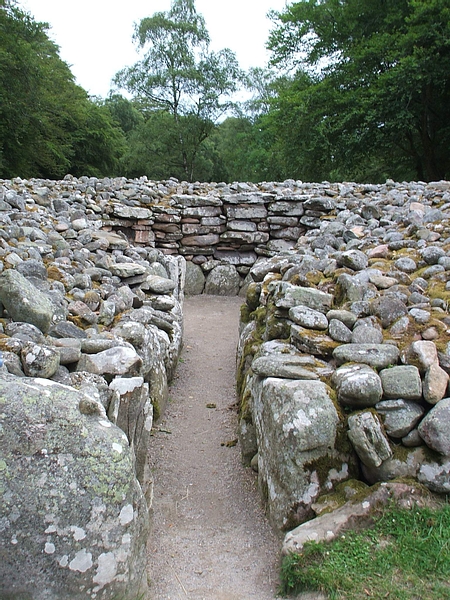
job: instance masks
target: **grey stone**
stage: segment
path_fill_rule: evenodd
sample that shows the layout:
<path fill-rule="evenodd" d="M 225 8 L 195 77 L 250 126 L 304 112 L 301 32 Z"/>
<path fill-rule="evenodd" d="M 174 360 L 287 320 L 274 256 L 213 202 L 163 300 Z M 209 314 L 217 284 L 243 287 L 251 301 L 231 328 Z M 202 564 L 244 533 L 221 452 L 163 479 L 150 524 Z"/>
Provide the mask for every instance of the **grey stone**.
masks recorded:
<path fill-rule="evenodd" d="M 396 346 L 389 344 L 348 344 L 340 346 L 333 351 L 333 356 L 339 365 L 348 362 L 353 362 L 366 364 L 377 369 L 382 369 L 397 363 L 399 356 L 399 351 Z"/>
<path fill-rule="evenodd" d="M 314 463 L 324 457 L 329 456 L 334 445 L 339 418 L 329 394 L 329 388 L 320 381 L 295 381 L 273 378 L 262 379 L 258 386 L 259 390 L 253 390 L 254 417 L 259 443 L 259 485 L 268 491 L 268 512 L 271 522 L 280 530 L 306 519 L 311 511 L 310 506 L 320 493 L 321 485 Z"/>
<path fill-rule="evenodd" d="M 383 392 L 386 399 L 396 399 L 400 398 L 408 400 L 417 400 L 421 398 L 422 394 L 422 383 L 419 370 L 414 365 L 407 365 L 403 366 L 395 366 L 391 368 L 380 371 L 380 376 L 383 387 Z"/>
<path fill-rule="evenodd" d="M 408 257 L 404 257 L 397 259 L 394 263 L 395 267 L 400 271 L 407 273 L 412 273 L 417 270 L 417 266 L 416 262 L 412 259 Z"/>
<path fill-rule="evenodd" d="M 450 398 L 446 398 L 437 403 L 424 418 L 418 427 L 419 433 L 429 448 L 445 456 L 450 456 L 450 438 L 449 434 L 450 426 Z"/>
<path fill-rule="evenodd" d="M 117 377 L 109 385 L 110 389 L 116 392 L 118 398 L 112 402 L 109 408 L 108 415 L 111 421 L 117 425 L 126 435 L 136 458 L 135 467 L 136 476 L 141 485 L 145 495 L 151 480 L 149 471 L 148 454 L 153 418 L 153 408 L 149 394 L 149 386 L 142 377 Z"/>
<path fill-rule="evenodd" d="M 133 277 L 137 275 L 141 275 L 145 273 L 146 269 L 143 265 L 135 263 L 127 262 L 119 263 L 111 264 L 110 269 L 111 273 L 121 278 L 128 278 Z"/>
<path fill-rule="evenodd" d="M 176 287 L 175 282 L 165 277 L 161 277 L 157 275 L 149 275 L 146 279 L 146 286 L 150 292 L 155 293 L 161 294 L 165 295 L 173 291 Z"/>
<path fill-rule="evenodd" d="M 208 274 L 205 285 L 204 293 L 207 294 L 222 296 L 231 296 L 238 295 L 241 282 L 241 278 L 233 265 L 219 265 Z"/>
<path fill-rule="evenodd" d="M 290 329 L 292 344 L 300 351 L 318 356 L 322 356 L 326 357 L 331 356 L 333 352 L 337 347 L 339 343 L 321 331 L 315 331 L 293 324 Z"/>
<path fill-rule="evenodd" d="M 5 421 L 1 442 L 3 479 L 5 487 L 0 515 L 4 530 L 0 539 L 0 596 L 28 598 L 47 597 L 80 600 L 99 594 L 106 600 L 118 597 L 131 600 L 146 591 L 146 544 L 149 531 L 146 503 L 133 472 L 133 460 L 126 436 L 107 419 L 98 404 L 80 392 L 47 380 L 23 380 L 8 376 L 0 376 L 1 419 Z"/>
<path fill-rule="evenodd" d="M 206 279 L 200 266 L 188 261 L 186 264 L 186 268 L 185 293 L 187 296 L 192 295 L 198 295 L 203 293 L 204 288 Z"/>
<path fill-rule="evenodd" d="M 344 266 L 356 271 L 360 271 L 367 268 L 368 264 L 368 256 L 359 250 L 348 250 L 340 254 L 338 258 L 338 263 Z"/>
<path fill-rule="evenodd" d="M 21 351 L 21 357 L 23 372 L 29 377 L 51 378 L 56 372 L 60 363 L 60 356 L 57 350 L 48 346 L 41 345 L 31 342 L 27 342 Z"/>
<path fill-rule="evenodd" d="M 349 428 L 348 435 L 350 440 L 363 464 L 369 467 L 378 467 L 393 455 L 388 441 L 384 435 L 378 418 L 370 412 L 362 412 L 350 416 L 348 420 Z"/>
<path fill-rule="evenodd" d="M 352 312 L 347 310 L 339 309 L 331 309 L 326 315 L 330 322 L 333 318 L 342 322 L 351 330 L 355 324 L 357 320 L 356 315 Z"/>
<path fill-rule="evenodd" d="M 282 308 L 291 308 L 299 305 L 303 305 L 325 314 L 330 310 L 333 300 L 333 295 L 321 291 L 311 287 L 307 288 L 293 285 L 285 282 L 278 284 L 277 289 L 274 295 L 276 306 Z"/>
<path fill-rule="evenodd" d="M 295 323 L 304 327 L 316 330 L 326 330 L 328 327 L 328 320 L 323 313 L 305 306 L 297 305 L 289 310 L 289 318 Z"/>
<path fill-rule="evenodd" d="M 382 388 L 381 381 L 378 375 L 373 369 L 366 365 L 351 364 L 338 368 L 333 375 L 332 380 L 337 390 L 339 402 L 345 405 L 363 408 L 373 406 L 379 402 L 382 396 Z"/>
<path fill-rule="evenodd" d="M 396 298 L 389 296 L 383 296 L 371 302 L 371 312 L 380 318 L 383 328 L 388 328 L 396 321 L 407 314 L 408 310 L 404 302 Z"/>
<path fill-rule="evenodd" d="M 314 380 L 318 379 L 318 375 L 311 370 L 305 367 L 305 362 L 302 356 L 275 354 L 270 355 L 261 356 L 253 360 L 251 368 L 256 375 L 263 377 L 274 377 L 286 379 L 303 379 Z"/>
<path fill-rule="evenodd" d="M 382 332 L 378 329 L 374 327 L 370 326 L 361 325 L 354 328 L 351 337 L 350 342 L 356 344 L 366 343 L 373 344 L 381 344 L 383 341 L 383 336 Z"/>
<path fill-rule="evenodd" d="M 77 366 L 77 371 L 87 371 L 94 374 L 115 376 L 118 375 L 137 375 L 142 364 L 142 360 L 133 348 L 119 346 L 91 355 L 83 354 Z"/>
<path fill-rule="evenodd" d="M 392 438 L 405 438 L 419 421 L 424 413 L 424 408 L 415 402 L 406 400 L 399 399 L 397 400 L 387 400 L 379 402 L 375 407 L 378 412 L 384 417 L 383 423 L 386 431 Z"/>
<path fill-rule="evenodd" d="M 11 318 L 16 321 L 24 322 L 33 324 L 45 333 L 49 330 L 52 320 L 54 312 L 54 308 L 48 298 L 16 270 L 9 269 L 0 274 L 0 301 L 7 310 Z"/>
<path fill-rule="evenodd" d="M 334 340 L 341 343 L 350 343 L 352 340 L 352 332 L 341 320 L 335 319 L 331 319 L 329 323 L 329 327 L 328 332 L 330 337 Z"/>

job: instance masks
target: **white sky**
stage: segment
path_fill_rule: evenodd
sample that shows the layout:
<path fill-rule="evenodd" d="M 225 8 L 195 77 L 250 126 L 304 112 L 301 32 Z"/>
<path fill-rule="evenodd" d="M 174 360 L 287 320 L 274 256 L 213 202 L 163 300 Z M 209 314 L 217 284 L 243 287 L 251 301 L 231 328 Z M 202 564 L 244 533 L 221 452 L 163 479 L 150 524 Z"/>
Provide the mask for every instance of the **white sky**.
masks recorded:
<path fill-rule="evenodd" d="M 106 97 L 111 87 L 111 80 L 117 71 L 136 62 L 138 57 L 132 38 L 135 23 L 156 12 L 170 10 L 171 0 L 19 0 L 20 7 L 31 13 L 35 20 L 49 23 L 51 27 L 49 35 L 59 45 L 61 58 L 69 64 L 78 84 L 91 94 Z M 265 45 L 273 25 L 266 15 L 270 9 L 283 10 L 286 4 L 284 0 L 196 0 L 196 11 L 204 16 L 211 40 L 211 50 L 218 50 L 227 47 L 235 52 L 241 67 L 246 70 L 251 67 L 266 66 L 269 57 Z"/>

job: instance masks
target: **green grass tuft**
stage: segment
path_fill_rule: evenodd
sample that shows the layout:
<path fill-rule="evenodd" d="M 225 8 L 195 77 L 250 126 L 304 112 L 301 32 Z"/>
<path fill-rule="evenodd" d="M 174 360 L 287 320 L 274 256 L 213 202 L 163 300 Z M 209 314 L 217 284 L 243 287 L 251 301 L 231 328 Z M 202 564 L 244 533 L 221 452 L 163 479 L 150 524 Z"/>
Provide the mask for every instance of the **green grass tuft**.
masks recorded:
<path fill-rule="evenodd" d="M 386 599 L 391 600 L 450 600 L 450 505 L 446 504 L 441 509 L 417 508 L 409 510 L 390 508 L 374 521 L 373 527 L 360 531 L 348 531 L 330 543 L 307 543 L 301 554 L 289 554 L 282 563 L 280 592 L 283 596 L 304 591 L 322 591 L 332 600 Z"/>

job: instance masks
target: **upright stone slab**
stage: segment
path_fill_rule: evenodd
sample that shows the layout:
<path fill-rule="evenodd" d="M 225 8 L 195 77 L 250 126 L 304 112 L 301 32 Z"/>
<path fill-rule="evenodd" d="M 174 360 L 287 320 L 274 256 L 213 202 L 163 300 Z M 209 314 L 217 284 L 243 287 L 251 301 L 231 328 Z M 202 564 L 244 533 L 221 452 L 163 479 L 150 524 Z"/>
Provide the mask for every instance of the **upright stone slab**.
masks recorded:
<path fill-rule="evenodd" d="M 267 503 L 269 518 L 277 529 L 288 529 L 311 517 L 311 505 L 323 489 L 332 489 L 333 477 L 345 479 L 348 474 L 348 466 L 334 449 L 339 417 L 329 394 L 329 389 L 323 382 L 268 378 L 263 380 L 259 379 L 252 391 L 254 418 L 257 434 L 259 454 L 259 484 Z"/>

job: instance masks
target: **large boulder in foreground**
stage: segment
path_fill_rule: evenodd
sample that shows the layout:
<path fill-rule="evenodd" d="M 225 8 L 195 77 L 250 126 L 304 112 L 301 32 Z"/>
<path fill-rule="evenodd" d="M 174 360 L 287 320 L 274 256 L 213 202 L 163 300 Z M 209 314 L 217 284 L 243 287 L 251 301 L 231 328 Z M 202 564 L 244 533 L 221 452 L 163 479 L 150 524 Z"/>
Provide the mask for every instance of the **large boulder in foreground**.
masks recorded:
<path fill-rule="evenodd" d="M 100 403 L 76 389 L 42 379 L 22 380 L 6 374 L 0 374 L 0 491 L 2 498 L 0 505 L 0 598 L 27 600 L 79 600 L 89 598 L 108 600 L 114 598 L 132 600 L 146 590 L 146 541 L 148 533 L 148 511 L 141 489 L 134 475 L 134 460 L 125 434 L 108 420 Z"/>

